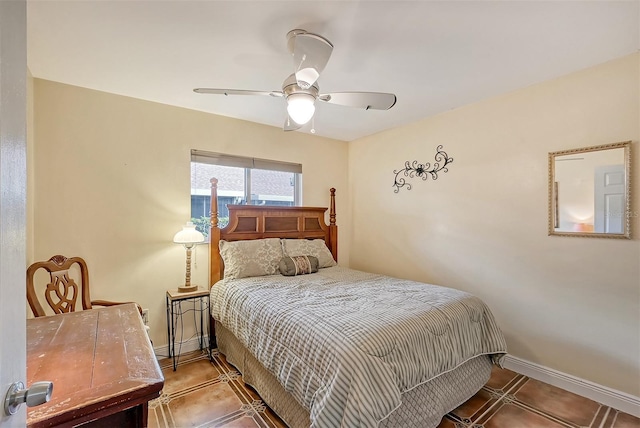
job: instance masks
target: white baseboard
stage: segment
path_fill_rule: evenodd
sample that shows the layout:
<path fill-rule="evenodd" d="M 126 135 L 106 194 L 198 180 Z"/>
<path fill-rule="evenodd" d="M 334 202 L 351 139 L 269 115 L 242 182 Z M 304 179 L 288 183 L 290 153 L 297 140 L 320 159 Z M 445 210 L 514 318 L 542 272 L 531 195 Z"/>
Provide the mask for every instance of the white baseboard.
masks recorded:
<path fill-rule="evenodd" d="M 200 347 L 200 340 L 199 335 L 198 337 L 194 337 L 180 343 L 176 341 L 175 346 L 176 355 L 183 355 L 186 353 L 198 350 Z M 169 344 L 161 346 L 154 347 L 154 353 L 158 359 L 167 358 L 169 357 Z M 204 335 L 204 340 L 205 348 L 209 346 L 209 342 L 208 335 Z"/>
<path fill-rule="evenodd" d="M 511 355 L 507 355 L 504 364 L 505 368 L 546 383 L 579 395 L 640 418 L 640 398 L 611 388 L 607 387 L 537 364 L 515 357 Z"/>

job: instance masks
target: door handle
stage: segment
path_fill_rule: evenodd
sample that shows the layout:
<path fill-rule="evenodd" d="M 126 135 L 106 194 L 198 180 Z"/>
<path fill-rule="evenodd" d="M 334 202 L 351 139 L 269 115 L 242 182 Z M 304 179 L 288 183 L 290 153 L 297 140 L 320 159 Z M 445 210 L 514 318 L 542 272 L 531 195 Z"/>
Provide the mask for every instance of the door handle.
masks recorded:
<path fill-rule="evenodd" d="M 29 407 L 41 405 L 49 401 L 51 398 L 53 390 L 53 382 L 47 381 L 33 383 L 27 390 L 22 382 L 16 382 L 11 385 L 5 397 L 4 410 L 7 416 L 15 414 L 20 406 L 24 403 Z"/>

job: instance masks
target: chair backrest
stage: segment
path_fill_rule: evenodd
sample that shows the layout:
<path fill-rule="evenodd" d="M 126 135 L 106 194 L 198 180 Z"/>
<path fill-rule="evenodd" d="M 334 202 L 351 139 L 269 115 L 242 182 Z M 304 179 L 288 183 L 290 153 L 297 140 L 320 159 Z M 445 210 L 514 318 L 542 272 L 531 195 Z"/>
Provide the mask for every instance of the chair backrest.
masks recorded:
<path fill-rule="evenodd" d="M 27 299 L 34 316 L 38 317 L 47 315 L 41 304 L 37 294 L 34 279 L 36 273 L 39 269 L 43 269 L 49 273 L 50 282 L 46 286 L 44 293 L 46 301 L 55 314 L 58 314 L 75 311 L 79 296 L 82 304 L 82 309 L 92 309 L 89 288 L 89 282 L 87 266 L 85 261 L 79 257 L 68 258 L 61 255 L 55 255 L 47 261 L 33 263 L 27 270 Z M 80 272 L 80 285 L 70 276 L 69 271 L 76 264 Z"/>

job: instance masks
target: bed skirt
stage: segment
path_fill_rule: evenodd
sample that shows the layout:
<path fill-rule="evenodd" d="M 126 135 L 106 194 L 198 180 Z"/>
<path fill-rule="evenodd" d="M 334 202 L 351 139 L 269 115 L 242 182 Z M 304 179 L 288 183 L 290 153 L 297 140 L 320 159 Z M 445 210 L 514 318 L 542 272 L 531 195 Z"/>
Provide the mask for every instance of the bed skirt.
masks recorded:
<path fill-rule="evenodd" d="M 380 428 L 405 427 L 436 427 L 444 415 L 469 399 L 490 379 L 492 363 L 489 356 L 481 355 L 462 364 L 452 371 L 443 374 L 402 394 L 402 405 L 378 425 Z M 275 377 L 264 368 L 231 332 L 216 321 L 215 332 L 219 351 L 226 356 L 227 361 L 242 373 L 244 382 L 254 388 L 266 404 L 291 428 L 306 428 L 310 427 L 309 411 L 299 404 L 280 384 Z"/>

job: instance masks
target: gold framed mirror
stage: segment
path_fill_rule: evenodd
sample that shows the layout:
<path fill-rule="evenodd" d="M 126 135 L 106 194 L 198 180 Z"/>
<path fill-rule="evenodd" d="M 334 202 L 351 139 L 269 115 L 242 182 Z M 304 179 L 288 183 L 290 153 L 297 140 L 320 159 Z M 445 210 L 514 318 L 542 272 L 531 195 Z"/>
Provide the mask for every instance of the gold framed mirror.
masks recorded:
<path fill-rule="evenodd" d="M 631 169 L 631 141 L 553 152 L 549 153 L 548 161 L 549 165 L 549 235 L 630 239 L 631 195 L 630 183 Z"/>

